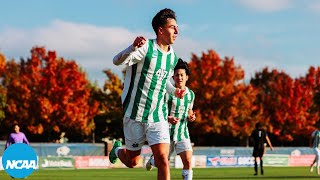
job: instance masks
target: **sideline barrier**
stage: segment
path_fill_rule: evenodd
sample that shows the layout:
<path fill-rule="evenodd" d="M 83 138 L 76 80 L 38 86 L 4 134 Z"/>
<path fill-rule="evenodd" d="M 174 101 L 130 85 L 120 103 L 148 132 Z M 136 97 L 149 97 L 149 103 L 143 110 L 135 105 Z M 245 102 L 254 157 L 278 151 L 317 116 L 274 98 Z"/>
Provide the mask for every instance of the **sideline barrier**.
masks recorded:
<path fill-rule="evenodd" d="M 101 169 L 110 168 L 110 164 L 111 164 L 107 156 L 76 156 L 75 158 L 74 156 L 75 164 L 75 168 L 78 169 Z"/>
<path fill-rule="evenodd" d="M 101 169 L 110 168 L 124 168 L 127 167 L 119 161 L 115 164 L 111 164 L 109 161 L 108 156 L 104 156 L 104 152 L 105 148 L 103 143 L 99 144 L 82 144 L 78 143 L 74 144 L 51 144 L 41 143 L 31 145 L 35 150 L 36 152 L 40 152 L 39 165 L 39 169 L 50 169 L 54 168 L 63 169 L 80 169 L 97 168 Z M 252 147 L 247 148 L 245 147 L 194 147 L 192 162 L 192 166 L 196 168 L 236 167 L 252 167 L 254 164 L 254 160 L 252 156 Z M 283 148 L 275 147 L 274 151 L 267 150 L 264 159 L 264 166 L 281 166 L 285 167 L 296 166 L 309 166 L 316 156 L 313 153 L 313 149 L 305 147 L 293 147 Z M 141 153 L 142 158 L 137 167 L 144 167 L 149 158 L 152 153 L 150 146 L 143 146 Z M 170 156 L 170 167 L 178 168 L 182 168 L 182 163 L 179 156 Z M 0 150 L 0 170 L 3 170 L 1 158 L 2 153 Z M 0 148 L 5 145 L 4 143 L 0 143 Z"/>
<path fill-rule="evenodd" d="M 74 169 L 75 167 L 75 162 L 74 157 L 40 157 L 39 161 L 39 165 L 40 169 L 49 168 L 69 169 Z"/>

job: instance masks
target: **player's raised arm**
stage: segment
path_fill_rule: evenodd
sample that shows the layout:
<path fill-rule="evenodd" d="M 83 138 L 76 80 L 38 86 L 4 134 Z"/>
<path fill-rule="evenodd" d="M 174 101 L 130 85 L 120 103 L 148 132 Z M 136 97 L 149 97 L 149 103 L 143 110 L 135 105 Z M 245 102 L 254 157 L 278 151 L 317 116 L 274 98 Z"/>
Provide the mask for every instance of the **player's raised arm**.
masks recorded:
<path fill-rule="evenodd" d="M 113 59 L 113 63 L 116 65 L 123 65 L 123 64 L 131 66 L 132 65 L 142 60 L 145 56 L 146 55 L 148 46 L 147 39 L 141 36 L 139 36 L 134 40 L 133 44 L 116 55 Z"/>

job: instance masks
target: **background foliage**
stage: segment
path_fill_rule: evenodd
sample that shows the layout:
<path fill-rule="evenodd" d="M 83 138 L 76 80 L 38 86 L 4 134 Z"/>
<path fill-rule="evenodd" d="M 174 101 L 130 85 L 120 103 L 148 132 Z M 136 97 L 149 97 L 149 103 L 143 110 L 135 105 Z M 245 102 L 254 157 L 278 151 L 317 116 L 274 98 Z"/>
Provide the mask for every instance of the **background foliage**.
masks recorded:
<path fill-rule="evenodd" d="M 197 115 L 197 121 L 189 124 L 189 128 L 192 140 L 196 145 L 235 146 L 239 145 L 243 146 L 249 143 L 248 139 L 256 122 L 261 122 L 269 134 L 273 143 L 280 146 L 305 146 L 312 131 L 319 126 L 320 98 L 320 67 L 310 67 L 306 75 L 294 79 L 284 72 L 274 69 L 265 68 L 257 72 L 249 81 L 244 75 L 245 73 L 241 66 L 236 64 L 234 58 L 225 57 L 221 58 L 213 49 L 203 53 L 201 57 L 192 54 L 189 64 L 192 73 L 186 85 L 196 93 L 194 109 Z M 61 133 L 65 132 L 70 142 L 84 142 L 93 141 L 100 142 L 104 138 L 123 138 L 122 125 L 122 115 L 121 96 L 123 85 L 122 78 L 120 78 L 109 69 L 102 70 L 106 76 L 105 84 L 101 88 L 88 80 L 85 73 L 74 60 L 66 60 L 62 57 L 58 57 L 54 51 L 47 51 L 42 47 L 33 47 L 29 58 L 18 61 L 13 59 L 8 61 L 4 55 L 0 54 L 0 113 L 1 137 L 5 140 L 14 123 L 18 122 L 31 141 L 52 142 L 58 139 Z"/>

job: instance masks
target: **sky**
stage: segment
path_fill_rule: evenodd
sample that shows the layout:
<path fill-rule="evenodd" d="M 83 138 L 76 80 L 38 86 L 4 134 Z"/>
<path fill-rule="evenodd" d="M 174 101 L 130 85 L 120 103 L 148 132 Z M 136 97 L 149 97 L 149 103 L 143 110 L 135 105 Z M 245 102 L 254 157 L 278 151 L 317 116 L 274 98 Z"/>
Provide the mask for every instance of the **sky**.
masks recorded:
<path fill-rule="evenodd" d="M 70 60 L 75 60 L 86 72 L 90 81 L 95 82 L 102 86 L 107 77 L 103 74 L 103 69 L 110 69 L 122 78 L 121 70 L 125 67 L 113 65 L 112 60 L 116 54 L 133 43 L 136 36 L 144 36 L 148 38 L 156 38 L 151 24 L 152 19 L 157 12 L 164 8 L 170 8 L 176 12 L 179 29 L 179 35 L 173 47 L 178 56 L 189 62 L 193 53 L 201 58 L 202 53 L 207 53 L 210 49 L 214 50 L 222 57 L 233 57 L 236 64 L 241 66 L 245 71 L 246 81 L 267 66 L 271 69 L 275 68 L 286 73 L 295 78 L 306 75 L 309 66 L 319 66 L 320 38 L 320 0 L 314 0 L 89 0 L 31 0 L 25 1 L 11 0 L 9 1 L 1 1 L 0 22 L 0 51 L 9 59 L 29 58 L 32 47 L 43 46 L 48 50 L 55 50 L 58 56 Z"/>

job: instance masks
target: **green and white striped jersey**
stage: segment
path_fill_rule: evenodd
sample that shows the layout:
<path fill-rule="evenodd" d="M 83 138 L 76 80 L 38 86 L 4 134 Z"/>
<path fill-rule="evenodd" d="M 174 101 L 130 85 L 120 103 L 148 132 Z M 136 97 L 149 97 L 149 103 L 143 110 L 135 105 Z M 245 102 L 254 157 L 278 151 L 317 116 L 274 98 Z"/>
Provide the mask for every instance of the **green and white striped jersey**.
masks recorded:
<path fill-rule="evenodd" d="M 167 79 L 173 75 L 173 71 L 178 59 L 171 46 L 169 51 L 165 52 L 160 48 L 155 40 L 149 40 L 140 48 L 136 49 L 130 46 L 113 58 L 114 64 L 118 65 L 123 64 L 127 65 L 123 91 L 121 97 L 124 110 L 124 115 L 128 118 L 143 122 L 152 122 L 167 121 L 167 106 L 165 100 L 165 96 L 166 92 L 173 93 L 175 89 L 171 82 Z"/>
<path fill-rule="evenodd" d="M 320 131 L 319 130 L 315 130 L 312 134 L 311 136 L 314 138 L 313 141 L 313 148 L 319 148 L 320 150 Z"/>
<path fill-rule="evenodd" d="M 180 141 L 184 139 L 189 139 L 189 133 L 187 125 L 188 123 L 188 113 L 193 107 L 195 96 L 194 92 L 188 88 L 186 86 L 186 93 L 182 100 L 178 98 L 173 95 L 167 95 L 168 101 L 169 116 L 172 116 L 177 117 L 180 119 L 177 124 L 170 124 L 169 122 L 170 128 L 170 140 L 173 141 Z"/>

